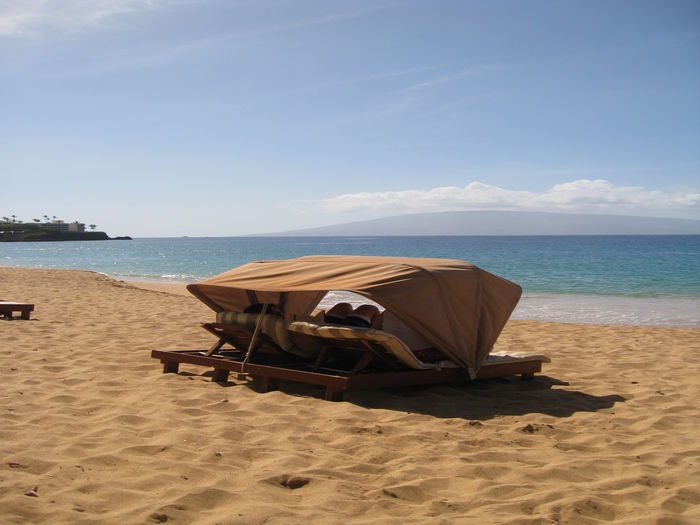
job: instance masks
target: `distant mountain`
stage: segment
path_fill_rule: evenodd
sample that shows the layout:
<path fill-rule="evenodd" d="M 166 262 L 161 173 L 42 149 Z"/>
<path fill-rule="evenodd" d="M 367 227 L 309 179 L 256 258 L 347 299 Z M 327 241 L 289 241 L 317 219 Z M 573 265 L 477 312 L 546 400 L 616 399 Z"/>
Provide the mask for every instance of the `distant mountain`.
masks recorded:
<path fill-rule="evenodd" d="M 454 212 L 423 213 L 397 216 L 270 234 L 282 236 L 392 236 L 415 235 L 609 235 L 656 234 L 700 234 L 700 220 L 610 215 L 596 215 L 538 212 L 506 211 L 460 211 Z"/>

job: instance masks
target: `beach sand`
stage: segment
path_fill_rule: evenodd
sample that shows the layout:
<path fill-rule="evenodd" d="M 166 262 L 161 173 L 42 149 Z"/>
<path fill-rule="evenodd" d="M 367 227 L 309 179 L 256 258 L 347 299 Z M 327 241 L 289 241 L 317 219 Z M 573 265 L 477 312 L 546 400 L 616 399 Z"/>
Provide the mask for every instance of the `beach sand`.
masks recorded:
<path fill-rule="evenodd" d="M 162 374 L 161 363 L 149 357 L 151 348 L 205 348 L 214 341 L 198 324 L 213 319 L 211 310 L 176 286 L 122 283 L 90 272 L 0 268 L 0 298 L 37 304 L 30 321 L 0 321 L 0 523 L 196 523 L 200 524 L 311 523 L 699 523 L 700 515 L 700 330 L 561 324 L 520 321 L 509 322 L 496 348 L 547 354 L 553 360 L 534 381 L 503 379 L 464 385 L 382 390 L 347 394 L 345 402 L 324 402 L 320 388 L 283 383 L 281 391 L 260 393 L 239 381 L 224 385 L 211 382 L 204 369 L 182 365 L 180 374 Z M 283 485 L 291 477 L 309 483 L 293 489 Z M 24 495 L 36 485 L 36 497 Z"/>

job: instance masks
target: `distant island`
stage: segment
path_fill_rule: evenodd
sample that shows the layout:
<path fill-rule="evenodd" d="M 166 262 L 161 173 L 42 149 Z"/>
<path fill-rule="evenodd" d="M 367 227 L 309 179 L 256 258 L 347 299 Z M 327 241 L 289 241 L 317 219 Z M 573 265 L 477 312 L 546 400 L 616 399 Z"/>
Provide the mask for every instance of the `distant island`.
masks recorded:
<path fill-rule="evenodd" d="M 372 236 L 495 235 L 637 235 L 700 234 L 700 220 L 614 215 L 512 211 L 455 211 L 411 214 L 290 231 L 265 234 L 271 236 Z"/>
<path fill-rule="evenodd" d="M 112 238 L 102 231 L 96 231 L 96 225 L 92 224 L 87 227 L 92 231 L 86 231 L 86 225 L 78 221 L 68 223 L 59 219 L 44 216 L 45 222 L 35 218 L 32 222 L 23 222 L 14 217 L 2 217 L 0 224 L 0 242 L 26 242 L 49 241 L 75 241 L 98 240 L 131 240 L 131 237 L 125 236 Z"/>

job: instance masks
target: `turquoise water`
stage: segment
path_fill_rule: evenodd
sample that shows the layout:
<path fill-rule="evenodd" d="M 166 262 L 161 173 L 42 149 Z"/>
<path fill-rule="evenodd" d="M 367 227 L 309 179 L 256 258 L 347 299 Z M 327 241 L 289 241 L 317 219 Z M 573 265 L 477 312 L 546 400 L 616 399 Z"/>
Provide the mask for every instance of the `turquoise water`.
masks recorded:
<path fill-rule="evenodd" d="M 515 316 L 538 319 L 565 320 L 579 322 L 620 322 L 688 326 L 700 326 L 700 236 L 577 236 L 451 237 L 401 237 L 147 238 L 123 241 L 38 243 L 0 243 L 0 265 L 8 266 L 85 269 L 100 272 L 119 279 L 193 282 L 253 260 L 287 258 L 313 254 L 387 255 L 396 256 L 456 258 L 469 261 L 485 269 L 519 283 L 524 289 L 525 297 Z"/>

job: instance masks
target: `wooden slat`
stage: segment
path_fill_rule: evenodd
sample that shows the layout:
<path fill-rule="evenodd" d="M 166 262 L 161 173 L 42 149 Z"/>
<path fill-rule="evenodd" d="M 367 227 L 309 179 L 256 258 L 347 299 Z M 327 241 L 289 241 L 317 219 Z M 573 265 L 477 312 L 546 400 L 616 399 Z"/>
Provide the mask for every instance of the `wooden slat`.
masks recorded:
<path fill-rule="evenodd" d="M 523 360 L 500 363 L 485 363 L 479 370 L 477 374 L 477 379 L 483 379 L 506 376 L 513 375 L 533 375 L 541 371 L 542 367 L 542 361 L 538 360 L 524 359 Z"/>

